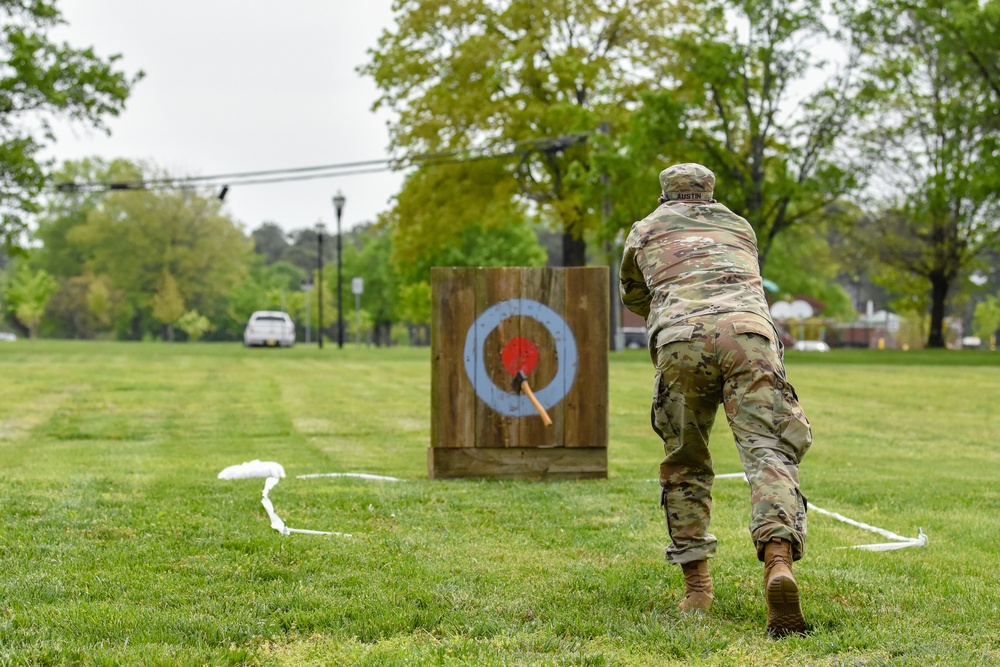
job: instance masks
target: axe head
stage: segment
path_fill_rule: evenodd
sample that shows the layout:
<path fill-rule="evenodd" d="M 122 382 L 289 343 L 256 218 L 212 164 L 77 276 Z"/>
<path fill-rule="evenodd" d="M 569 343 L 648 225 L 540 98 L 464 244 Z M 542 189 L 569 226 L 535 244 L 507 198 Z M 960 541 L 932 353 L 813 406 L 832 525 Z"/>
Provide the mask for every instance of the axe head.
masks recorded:
<path fill-rule="evenodd" d="M 517 374 L 514 377 L 511 384 L 512 387 L 515 391 L 520 392 L 521 386 L 527 379 L 527 377 L 522 370 L 519 370 Z"/>

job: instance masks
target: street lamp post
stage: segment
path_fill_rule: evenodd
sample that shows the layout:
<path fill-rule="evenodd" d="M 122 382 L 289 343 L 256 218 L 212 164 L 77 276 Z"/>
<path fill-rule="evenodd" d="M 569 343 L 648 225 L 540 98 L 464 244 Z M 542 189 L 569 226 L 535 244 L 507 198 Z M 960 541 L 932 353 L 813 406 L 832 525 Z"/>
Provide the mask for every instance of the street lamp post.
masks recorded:
<path fill-rule="evenodd" d="M 305 343 L 309 344 L 311 340 L 310 295 L 310 292 L 313 286 L 311 282 L 304 280 L 301 284 L 301 288 L 305 295 Z"/>
<path fill-rule="evenodd" d="M 318 304 L 318 317 L 317 338 L 319 350 L 323 348 L 323 246 L 323 238 L 325 227 L 321 220 L 315 224 L 315 231 L 317 236 L 318 248 L 318 288 L 317 292 Z"/>
<path fill-rule="evenodd" d="M 343 348 L 344 331 L 344 327 L 342 307 L 342 245 L 341 220 L 343 210 L 346 200 L 342 193 L 339 190 L 333 198 L 333 202 L 336 214 L 337 230 L 337 299 L 338 321 L 338 347 Z"/>

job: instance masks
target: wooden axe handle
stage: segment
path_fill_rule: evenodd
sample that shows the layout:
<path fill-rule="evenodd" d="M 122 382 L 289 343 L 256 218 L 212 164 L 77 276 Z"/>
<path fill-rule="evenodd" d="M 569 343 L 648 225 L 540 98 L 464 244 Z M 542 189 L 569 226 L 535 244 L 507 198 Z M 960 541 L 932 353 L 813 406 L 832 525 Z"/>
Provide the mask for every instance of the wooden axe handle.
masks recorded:
<path fill-rule="evenodd" d="M 545 426 L 551 426 L 553 422 L 544 408 L 535 396 L 528 383 L 525 379 L 521 384 L 521 387 L 535 407 L 541 418 Z"/>

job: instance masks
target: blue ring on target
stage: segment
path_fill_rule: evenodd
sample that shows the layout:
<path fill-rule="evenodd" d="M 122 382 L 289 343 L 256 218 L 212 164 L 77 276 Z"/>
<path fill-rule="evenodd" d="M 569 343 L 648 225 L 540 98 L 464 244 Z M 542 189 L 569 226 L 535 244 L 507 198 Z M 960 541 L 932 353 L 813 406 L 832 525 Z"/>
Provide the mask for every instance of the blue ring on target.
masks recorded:
<path fill-rule="evenodd" d="M 529 317 L 539 322 L 553 337 L 556 349 L 557 371 L 550 383 L 542 389 L 533 389 L 537 399 L 547 410 L 561 401 L 574 383 L 578 365 L 578 354 L 575 338 L 565 320 L 554 310 L 536 301 L 528 299 L 512 299 L 495 304 L 485 310 L 470 327 L 467 333 L 464 351 L 464 365 L 466 373 L 478 397 L 496 412 L 506 416 L 523 417 L 538 414 L 526 395 L 513 392 L 498 386 L 492 381 L 487 371 L 481 342 L 504 321 L 515 316 Z"/>

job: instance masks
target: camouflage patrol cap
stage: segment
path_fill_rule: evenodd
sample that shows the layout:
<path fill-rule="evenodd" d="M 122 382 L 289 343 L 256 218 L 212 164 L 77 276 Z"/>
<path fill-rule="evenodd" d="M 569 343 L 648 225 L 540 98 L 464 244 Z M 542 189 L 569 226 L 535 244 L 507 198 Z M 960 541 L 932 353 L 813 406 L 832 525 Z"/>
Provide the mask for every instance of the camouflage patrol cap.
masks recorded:
<path fill-rule="evenodd" d="M 713 201 L 713 193 L 715 185 L 715 177 L 712 171 L 698 163 L 684 163 L 671 166 L 661 172 L 659 176 L 663 199 L 674 201 Z"/>

